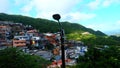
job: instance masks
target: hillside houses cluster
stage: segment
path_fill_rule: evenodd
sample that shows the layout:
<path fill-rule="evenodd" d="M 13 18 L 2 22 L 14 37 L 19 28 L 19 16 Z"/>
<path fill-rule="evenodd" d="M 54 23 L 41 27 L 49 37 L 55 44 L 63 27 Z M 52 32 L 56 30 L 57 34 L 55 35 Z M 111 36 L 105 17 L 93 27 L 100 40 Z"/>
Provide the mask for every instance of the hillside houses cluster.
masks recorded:
<path fill-rule="evenodd" d="M 38 55 L 46 59 L 48 59 L 54 62 L 49 66 L 60 66 L 62 62 L 61 61 L 61 50 L 60 43 L 61 45 L 60 37 L 61 39 L 60 34 L 59 32 L 53 33 L 41 33 L 36 29 L 35 29 L 30 25 L 24 25 L 20 23 L 15 23 L 7 21 L 0 21 L 0 50 L 2 46 L 6 46 L 19 47 L 24 47 L 30 50 L 29 51 L 28 53 Z M 75 64 L 76 60 L 79 56 L 83 56 L 86 51 L 87 51 L 87 47 L 82 44 L 84 43 L 80 41 L 68 40 L 70 41 L 66 40 L 65 41 L 65 54 L 66 64 L 70 65 L 71 64 Z M 36 49 L 38 49 L 37 51 L 33 51 Z M 43 50 L 48 49 L 45 51 Z M 42 50 L 44 51 L 39 51 Z M 32 53 L 29 52 L 31 51 Z M 25 51 L 26 53 L 26 50 Z"/>
<path fill-rule="evenodd" d="M 16 23 L 5 21 L 0 21 L 0 45 L 4 45 L 17 47 L 22 46 L 28 46 L 32 45 L 37 46 L 39 45 L 39 42 L 41 42 L 41 44 L 46 45 L 43 43 L 48 43 L 48 42 L 56 46 L 57 44 L 58 46 L 57 42 L 59 42 L 60 36 L 59 34 L 55 33 L 56 34 L 52 33 L 39 33 L 38 30 L 34 29 L 31 25 L 26 25 L 26 26 L 20 23 Z"/>

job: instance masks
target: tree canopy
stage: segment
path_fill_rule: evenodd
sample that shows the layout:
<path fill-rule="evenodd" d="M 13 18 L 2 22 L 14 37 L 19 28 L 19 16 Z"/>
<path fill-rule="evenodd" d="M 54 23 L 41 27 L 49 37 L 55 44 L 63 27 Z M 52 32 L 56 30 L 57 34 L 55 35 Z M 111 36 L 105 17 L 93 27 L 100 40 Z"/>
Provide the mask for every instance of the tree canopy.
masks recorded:
<path fill-rule="evenodd" d="M 120 38 L 115 36 L 116 37 L 106 36 L 97 36 L 93 34 L 85 34 L 85 35 L 80 32 L 76 32 L 68 34 L 67 35 L 67 39 L 71 40 L 82 41 L 83 41 L 85 45 L 91 45 L 89 46 L 94 45 L 120 45 L 119 40 L 120 42 L 119 38 L 120 40 Z"/>
<path fill-rule="evenodd" d="M 108 36 L 100 31 L 94 31 L 93 29 L 87 28 L 79 24 L 75 23 L 65 22 L 61 22 L 62 25 L 65 30 L 65 32 L 67 35 L 66 34 L 68 41 L 69 39 L 72 40 L 70 39 L 74 40 L 83 41 L 85 44 L 90 45 L 120 45 L 119 40 L 120 42 L 120 37 Z M 37 28 L 35 29 L 40 30 L 38 31 L 42 33 L 49 32 L 54 32 L 52 33 L 57 32 L 60 30 L 59 25 L 57 22 L 45 19 L 39 18 L 35 18 L 19 15 L 9 15 L 4 13 L 0 13 L 0 21 L 10 21 L 14 23 L 22 23 L 24 25 L 30 25 L 34 27 L 32 28 Z M 89 35 L 81 35 L 83 34 L 80 34 L 84 32 L 88 32 L 91 34 Z"/>
<path fill-rule="evenodd" d="M 17 23 L 23 23 L 25 25 L 31 25 L 35 28 L 39 30 L 41 32 L 58 32 L 59 30 L 59 26 L 57 22 L 45 19 L 39 18 L 35 18 L 19 15 L 9 15 L 4 13 L 0 13 L 0 21 L 11 21 Z M 84 31 L 85 32 L 86 31 L 96 35 L 104 36 L 107 34 L 105 34 L 100 31 L 95 31 L 89 28 L 87 28 L 79 24 L 75 23 L 65 22 L 61 22 L 64 29 L 65 29 L 65 33 L 67 34 L 77 31 Z"/>
<path fill-rule="evenodd" d="M 119 68 L 120 66 L 120 47 L 119 46 L 115 46 L 103 47 L 102 48 L 94 46 L 95 47 L 90 47 L 88 50 L 88 52 L 86 52 L 85 56 L 80 56 L 78 60 L 78 64 L 77 64 L 76 68 Z"/>
<path fill-rule="evenodd" d="M 41 56 L 30 55 L 23 53 L 20 49 L 14 48 L 7 48 L 3 50 L 0 50 L 0 68 L 42 68 L 46 66 L 46 65 L 50 63 L 50 62 L 40 57 Z"/>

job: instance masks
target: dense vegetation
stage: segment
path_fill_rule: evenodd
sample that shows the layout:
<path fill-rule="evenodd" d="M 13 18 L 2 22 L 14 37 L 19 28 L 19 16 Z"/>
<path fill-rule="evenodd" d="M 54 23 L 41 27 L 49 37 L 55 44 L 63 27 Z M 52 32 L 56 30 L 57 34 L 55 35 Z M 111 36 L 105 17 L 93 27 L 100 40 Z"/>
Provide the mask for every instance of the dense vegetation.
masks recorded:
<path fill-rule="evenodd" d="M 77 66 L 74 68 L 120 68 L 120 47 L 118 46 L 108 46 L 110 47 L 106 46 L 104 47 L 100 47 L 92 46 L 94 47 L 90 47 L 88 50 L 88 52 L 86 52 L 85 56 L 81 56 L 79 57 Z"/>
<path fill-rule="evenodd" d="M 50 63 L 50 62 L 38 56 L 33 55 L 29 55 L 24 53 L 20 50 L 16 48 L 7 48 L 3 50 L 0 50 L 0 68 L 41 68 L 45 67 L 46 68 L 45 66 L 48 66 L 46 65 Z"/>
<path fill-rule="evenodd" d="M 39 29 L 40 32 L 58 32 L 59 28 L 59 26 L 57 22 L 45 19 L 39 18 L 35 18 L 19 15 L 9 15 L 2 13 L 0 13 L 0 21 L 10 21 L 14 22 L 23 23 L 25 25 L 32 25 L 34 28 Z M 65 30 L 66 35 L 67 34 L 78 31 L 82 31 L 86 32 L 84 31 L 89 32 L 96 35 L 105 36 L 105 34 L 99 31 L 95 31 L 89 28 L 87 28 L 81 25 L 76 23 L 62 22 L 62 24 Z"/>
<path fill-rule="evenodd" d="M 95 31 L 89 28 L 87 28 L 79 24 L 66 22 L 62 22 L 62 24 L 64 28 L 66 33 L 67 39 L 72 40 L 83 41 L 85 45 L 91 45 L 93 46 L 89 46 L 88 52 L 86 52 L 85 56 L 80 56 L 78 60 L 78 64 L 77 65 L 72 67 L 73 68 L 119 68 L 120 66 L 120 47 L 116 45 L 120 45 L 119 40 L 120 42 L 120 37 L 114 36 L 108 36 L 103 33 L 99 31 Z M 32 56 L 24 53 L 18 49 L 14 48 L 8 48 L 4 50 L 0 50 L 0 68 L 43 68 L 43 64 L 48 64 L 51 63 L 42 58 L 37 56 Z M 59 24 L 53 21 L 48 20 L 39 18 L 34 18 L 18 15 L 9 15 L 2 13 L 0 13 L 0 21 L 10 21 L 22 23 L 25 25 L 31 25 L 35 28 L 39 30 L 41 32 L 58 32 L 59 28 Z M 89 32 L 91 34 L 81 34 L 85 32 Z M 103 45 L 111 45 L 107 47 L 102 46 Z M 97 46 L 94 46 L 95 45 Z"/>
<path fill-rule="evenodd" d="M 63 27 L 65 30 L 66 35 L 68 40 L 73 40 L 82 41 L 87 45 L 120 45 L 120 37 L 112 36 L 108 36 L 100 31 L 95 31 L 89 28 L 87 28 L 81 25 L 76 23 L 62 22 L 61 22 Z M 25 25 L 30 25 L 39 30 L 39 32 L 43 33 L 46 32 L 58 32 L 59 30 L 59 26 L 57 22 L 45 19 L 39 18 L 35 18 L 19 15 L 9 15 L 4 13 L 0 13 L 0 21 L 11 21 L 17 23 L 17 22 L 19 23 L 23 23 Z M 88 32 L 91 34 L 86 35 L 82 35 L 83 32 Z"/>
<path fill-rule="evenodd" d="M 93 34 L 88 34 L 86 35 L 85 33 L 85 35 L 78 32 L 73 33 L 67 34 L 67 38 L 71 40 L 75 40 L 79 41 L 79 40 L 83 41 L 85 45 L 91 45 L 89 46 L 94 45 L 120 45 L 119 40 L 120 42 L 120 37 L 112 36 L 97 36 Z"/>

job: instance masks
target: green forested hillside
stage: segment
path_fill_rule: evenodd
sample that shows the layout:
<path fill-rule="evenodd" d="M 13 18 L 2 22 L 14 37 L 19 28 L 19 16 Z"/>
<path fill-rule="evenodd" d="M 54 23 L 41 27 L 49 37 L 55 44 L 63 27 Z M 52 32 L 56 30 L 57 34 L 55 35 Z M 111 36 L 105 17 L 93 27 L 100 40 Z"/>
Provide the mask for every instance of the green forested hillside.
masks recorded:
<path fill-rule="evenodd" d="M 65 22 L 61 22 L 63 27 L 65 30 L 66 35 L 68 40 L 75 40 L 82 41 L 86 44 L 89 45 L 120 45 L 120 39 L 119 37 L 109 36 L 108 36 L 100 31 L 95 31 L 89 28 L 87 28 L 79 24 L 75 23 Z M 39 32 L 43 33 L 44 32 L 58 32 L 59 30 L 59 26 L 57 22 L 45 19 L 39 18 L 35 18 L 19 15 L 9 15 L 4 13 L 0 13 L 0 21 L 12 21 L 16 23 L 23 23 L 25 25 L 31 25 L 35 28 L 39 30 Z M 85 32 L 89 32 L 91 34 L 83 35 L 81 34 Z"/>
<path fill-rule="evenodd" d="M 31 25 L 37 29 L 39 29 L 40 32 L 57 32 L 59 30 L 59 26 L 57 22 L 45 19 L 39 18 L 34 18 L 25 16 L 17 15 L 9 15 L 4 13 L 0 13 L 0 21 L 10 21 L 22 23 L 26 25 Z M 65 29 L 65 33 L 68 34 L 73 32 L 77 32 L 75 31 L 80 32 L 89 32 L 93 34 L 101 36 L 105 36 L 105 34 L 100 31 L 95 31 L 89 28 L 87 28 L 81 25 L 76 23 L 62 22 L 63 28 Z"/>

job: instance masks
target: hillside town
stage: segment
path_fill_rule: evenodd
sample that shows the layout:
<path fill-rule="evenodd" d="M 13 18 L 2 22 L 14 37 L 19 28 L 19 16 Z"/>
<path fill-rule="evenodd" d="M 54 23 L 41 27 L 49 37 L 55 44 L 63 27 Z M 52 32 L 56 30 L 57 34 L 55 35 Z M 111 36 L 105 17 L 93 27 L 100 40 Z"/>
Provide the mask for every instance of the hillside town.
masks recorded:
<path fill-rule="evenodd" d="M 32 55 L 37 55 L 43 57 L 43 58 L 52 62 L 52 64 L 47 67 L 60 67 L 62 63 L 61 58 L 61 40 L 60 42 L 61 37 L 60 36 L 60 32 L 53 33 L 47 32 L 49 33 L 42 33 L 38 30 L 34 28 L 30 25 L 24 25 L 21 23 L 16 23 L 9 21 L 0 21 L 0 50 L 8 47 L 15 47 L 19 48 L 26 53 Z M 75 65 L 77 62 L 78 57 L 80 56 L 84 56 L 85 52 L 87 52 L 88 47 L 84 45 L 85 44 L 81 41 L 67 40 L 65 38 L 65 44 L 64 42 L 65 50 L 65 61 L 66 65 Z M 87 31 L 86 33 L 82 33 L 84 34 L 88 34 Z"/>

